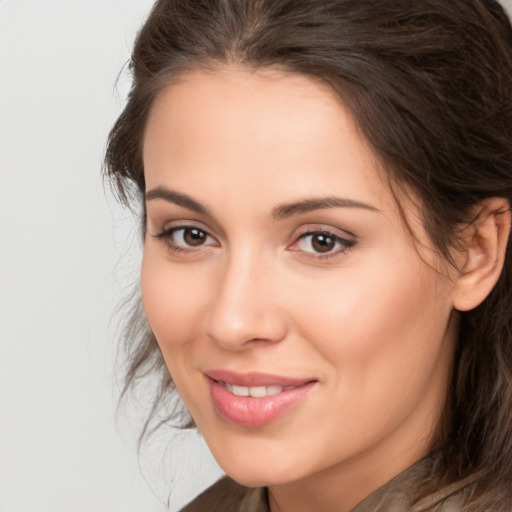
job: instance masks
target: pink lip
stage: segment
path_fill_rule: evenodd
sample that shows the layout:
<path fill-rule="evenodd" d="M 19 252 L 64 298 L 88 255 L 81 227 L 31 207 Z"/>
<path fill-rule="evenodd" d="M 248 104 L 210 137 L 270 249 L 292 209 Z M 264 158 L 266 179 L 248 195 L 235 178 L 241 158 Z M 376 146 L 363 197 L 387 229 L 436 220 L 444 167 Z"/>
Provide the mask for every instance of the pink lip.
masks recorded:
<path fill-rule="evenodd" d="M 260 373 L 239 374 L 226 370 L 212 370 L 205 372 L 209 382 L 212 400 L 217 411 L 223 418 L 232 423 L 247 427 L 259 427 L 269 424 L 285 414 L 308 394 L 317 383 L 314 379 L 299 379 Z M 274 385 L 284 387 L 283 391 L 275 395 L 262 397 L 238 396 L 227 390 L 220 382 L 228 383 L 233 385 L 249 387 Z"/>

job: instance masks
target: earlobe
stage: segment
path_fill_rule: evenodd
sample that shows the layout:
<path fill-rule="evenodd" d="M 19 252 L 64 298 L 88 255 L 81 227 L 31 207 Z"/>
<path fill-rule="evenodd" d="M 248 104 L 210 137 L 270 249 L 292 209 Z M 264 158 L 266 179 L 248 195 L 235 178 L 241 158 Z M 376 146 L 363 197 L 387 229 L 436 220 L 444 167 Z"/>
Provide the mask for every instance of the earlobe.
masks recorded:
<path fill-rule="evenodd" d="M 497 282 L 503 268 L 507 244 L 511 226 L 511 216 L 509 202 L 503 198 L 489 198 L 479 203 L 476 208 L 474 220 L 463 229 L 462 239 L 465 245 L 461 253 L 459 273 L 455 280 L 452 297 L 454 309 L 461 311 L 468 311 L 478 306 L 489 294 Z"/>

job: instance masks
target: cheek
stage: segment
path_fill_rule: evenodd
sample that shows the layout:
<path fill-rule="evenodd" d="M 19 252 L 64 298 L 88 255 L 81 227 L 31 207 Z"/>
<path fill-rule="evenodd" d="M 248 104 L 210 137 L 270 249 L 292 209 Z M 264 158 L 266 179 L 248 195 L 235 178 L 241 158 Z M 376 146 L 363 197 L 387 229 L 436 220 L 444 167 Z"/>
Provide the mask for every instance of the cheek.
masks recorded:
<path fill-rule="evenodd" d="M 141 284 L 142 298 L 147 319 L 152 330 L 166 359 L 168 353 L 178 350 L 192 338 L 198 325 L 197 317 L 204 297 L 203 291 L 200 286 L 201 280 L 194 279 L 194 275 L 175 268 L 161 252 L 151 247 L 145 246 L 141 270 Z"/>
<path fill-rule="evenodd" d="M 161 250 L 145 246 L 141 270 L 141 288 L 144 307 L 147 319 L 159 346 L 166 365 L 180 396 L 186 404 L 193 417 L 199 417 L 199 411 L 195 408 L 194 393 L 202 383 L 201 375 L 195 370 L 197 362 L 194 354 L 197 349 L 195 341 L 200 338 L 201 315 L 206 300 L 207 290 L 203 287 L 207 282 L 199 271 L 189 272 L 172 264 Z"/>
<path fill-rule="evenodd" d="M 413 258 L 403 260 L 399 259 L 392 264 L 382 259 L 368 262 L 359 269 L 353 268 L 346 272 L 340 272 L 337 277 L 328 276 L 323 284 L 311 289 L 308 293 L 295 293 L 295 297 L 307 296 L 309 300 L 300 302 L 296 301 L 295 316 L 302 337 L 311 341 L 341 378 L 353 377 L 359 379 L 362 386 L 371 381 L 390 379 L 395 374 L 406 379 L 418 368 L 424 368 L 430 360 L 433 365 L 441 349 L 451 310 L 448 291 L 437 274 L 422 262 L 415 263 Z"/>

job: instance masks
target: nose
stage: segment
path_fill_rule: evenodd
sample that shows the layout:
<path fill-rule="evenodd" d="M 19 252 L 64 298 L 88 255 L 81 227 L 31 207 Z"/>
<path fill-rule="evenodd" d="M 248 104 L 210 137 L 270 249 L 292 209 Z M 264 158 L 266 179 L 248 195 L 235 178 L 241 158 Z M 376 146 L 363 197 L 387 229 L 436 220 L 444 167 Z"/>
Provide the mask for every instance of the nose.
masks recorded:
<path fill-rule="evenodd" d="M 261 259 L 248 252 L 231 258 L 225 261 L 216 278 L 206 318 L 206 333 L 217 344 L 227 350 L 241 350 L 253 346 L 258 343 L 276 343 L 285 338 L 287 331 L 287 318 L 278 303 L 278 281 L 270 263 L 264 264 Z"/>

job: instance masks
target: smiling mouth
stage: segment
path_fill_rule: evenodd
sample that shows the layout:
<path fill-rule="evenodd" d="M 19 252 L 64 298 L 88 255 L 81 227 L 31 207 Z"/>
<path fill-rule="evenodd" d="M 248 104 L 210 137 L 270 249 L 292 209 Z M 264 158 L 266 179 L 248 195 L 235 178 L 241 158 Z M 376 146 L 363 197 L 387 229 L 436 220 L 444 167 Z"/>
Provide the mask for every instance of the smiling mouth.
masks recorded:
<path fill-rule="evenodd" d="M 230 423 L 245 427 L 258 428 L 273 422 L 279 418 L 286 415 L 292 408 L 299 405 L 318 384 L 317 379 L 299 379 L 259 373 L 240 374 L 225 370 L 213 370 L 205 373 L 209 382 L 210 394 L 214 406 L 218 414 Z"/>
<path fill-rule="evenodd" d="M 281 393 L 298 387 L 299 386 L 282 386 L 278 385 L 262 386 L 250 386 L 252 387 L 234 385 L 223 381 L 215 381 L 220 385 L 233 394 L 240 397 L 248 397 L 259 398 L 276 395 Z"/>

